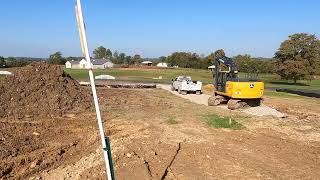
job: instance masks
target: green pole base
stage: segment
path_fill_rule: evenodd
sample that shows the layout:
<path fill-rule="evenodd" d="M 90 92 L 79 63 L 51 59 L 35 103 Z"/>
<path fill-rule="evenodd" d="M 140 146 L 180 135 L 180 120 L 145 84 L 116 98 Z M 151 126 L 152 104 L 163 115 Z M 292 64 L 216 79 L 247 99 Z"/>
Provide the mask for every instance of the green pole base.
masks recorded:
<path fill-rule="evenodd" d="M 107 137 L 105 138 L 106 144 L 107 147 L 102 149 L 105 151 L 107 151 L 109 158 L 109 163 L 108 161 L 110 169 L 111 173 L 112 180 L 115 180 L 115 176 L 113 164 L 112 157 L 112 155 L 110 141 L 109 137 Z"/>

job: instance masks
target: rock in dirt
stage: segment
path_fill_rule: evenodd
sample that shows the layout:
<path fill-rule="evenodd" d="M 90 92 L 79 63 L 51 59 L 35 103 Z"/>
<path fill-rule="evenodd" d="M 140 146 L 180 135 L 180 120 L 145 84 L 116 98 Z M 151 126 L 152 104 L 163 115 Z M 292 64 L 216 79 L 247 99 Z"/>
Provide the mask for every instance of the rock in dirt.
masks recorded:
<path fill-rule="evenodd" d="M 33 131 L 33 135 L 38 136 L 40 135 L 40 133 L 34 132 Z"/>
<path fill-rule="evenodd" d="M 0 82 L 0 117 L 5 117 L 12 116 L 18 119 L 26 117 L 44 117 L 61 116 L 66 113 L 73 112 L 80 112 L 90 108 L 91 104 L 90 91 L 80 86 L 78 82 L 70 77 L 69 75 L 64 73 L 63 68 L 59 66 L 36 62 L 17 70 L 14 74 L 15 76 L 7 77 Z"/>

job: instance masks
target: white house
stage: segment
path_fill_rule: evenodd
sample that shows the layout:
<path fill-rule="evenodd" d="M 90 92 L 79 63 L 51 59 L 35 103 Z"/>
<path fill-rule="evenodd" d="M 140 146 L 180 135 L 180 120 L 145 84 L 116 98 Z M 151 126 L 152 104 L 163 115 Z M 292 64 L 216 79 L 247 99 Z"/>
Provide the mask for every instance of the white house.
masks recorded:
<path fill-rule="evenodd" d="M 76 61 L 72 60 L 73 61 L 67 61 L 65 64 L 66 68 L 71 69 L 79 69 L 80 67 L 79 62 L 80 64 L 80 61 Z"/>
<path fill-rule="evenodd" d="M 163 62 L 158 63 L 156 66 L 159 67 L 164 67 L 162 68 L 168 67 L 167 63 Z"/>
<path fill-rule="evenodd" d="M 114 65 L 111 60 L 107 59 L 93 59 L 91 60 L 91 64 L 94 70 L 95 69 L 101 69 L 112 68 Z M 66 67 L 66 68 L 79 69 L 85 69 L 89 68 L 86 60 L 84 59 L 80 60 L 82 61 L 68 61 L 65 63 Z"/>
<path fill-rule="evenodd" d="M 142 61 L 144 62 L 140 62 L 144 65 L 151 66 L 152 64 L 152 62 L 150 61 Z"/>
<path fill-rule="evenodd" d="M 107 59 L 93 59 L 92 62 L 93 69 L 101 69 L 112 68 L 114 65 L 111 60 Z"/>

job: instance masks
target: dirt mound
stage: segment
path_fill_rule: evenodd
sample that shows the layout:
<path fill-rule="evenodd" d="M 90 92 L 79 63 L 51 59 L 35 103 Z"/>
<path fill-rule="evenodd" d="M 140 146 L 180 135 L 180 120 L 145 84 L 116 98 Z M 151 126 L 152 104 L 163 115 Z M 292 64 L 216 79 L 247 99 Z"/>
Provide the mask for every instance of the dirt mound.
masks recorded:
<path fill-rule="evenodd" d="M 12 116 L 19 119 L 25 117 L 30 117 L 61 116 L 65 113 L 70 112 L 81 112 L 91 107 L 91 103 L 90 94 L 88 90 L 80 86 L 78 82 L 71 78 L 69 75 L 65 74 L 62 67 L 45 63 L 33 63 L 16 71 L 12 77 L 8 77 L 1 81 L 0 82 L 0 117 L 5 117 Z"/>
<path fill-rule="evenodd" d="M 206 94 L 212 95 L 215 89 L 215 88 L 213 84 L 206 84 L 208 85 L 204 85 L 202 88 L 202 91 Z"/>

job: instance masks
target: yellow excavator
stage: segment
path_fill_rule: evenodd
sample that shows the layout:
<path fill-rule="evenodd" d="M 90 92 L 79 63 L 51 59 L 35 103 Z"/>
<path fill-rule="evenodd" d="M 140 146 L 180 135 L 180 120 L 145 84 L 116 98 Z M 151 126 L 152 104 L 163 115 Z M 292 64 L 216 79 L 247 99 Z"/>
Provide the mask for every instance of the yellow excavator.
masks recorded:
<path fill-rule="evenodd" d="M 249 76 L 246 78 L 239 78 L 238 73 L 237 67 L 233 60 L 225 56 L 223 50 L 219 50 L 214 53 L 214 60 L 215 68 L 214 72 L 215 76 L 214 77 L 215 81 L 214 82 L 215 90 L 212 97 L 208 98 L 208 106 L 215 106 L 219 105 L 223 103 L 227 103 L 229 109 L 237 109 L 248 106 L 260 106 L 261 102 L 264 92 L 264 83 L 256 77 Z"/>

